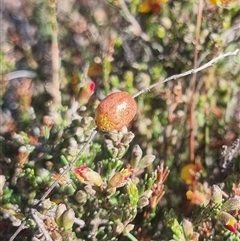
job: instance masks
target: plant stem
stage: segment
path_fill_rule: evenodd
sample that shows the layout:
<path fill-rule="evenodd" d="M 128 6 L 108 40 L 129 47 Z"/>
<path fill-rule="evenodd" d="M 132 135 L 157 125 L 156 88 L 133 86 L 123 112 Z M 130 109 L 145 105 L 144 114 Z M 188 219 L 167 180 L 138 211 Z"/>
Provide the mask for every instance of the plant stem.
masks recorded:
<path fill-rule="evenodd" d="M 191 96 L 190 100 L 189 117 L 190 136 L 189 137 L 189 160 L 190 162 L 194 162 L 195 156 L 195 130 L 194 132 L 195 124 L 194 112 L 195 108 L 195 99 L 196 79 L 196 73 L 194 73 L 191 80 L 190 84 Z M 201 27 L 202 18 L 203 4 L 203 0 L 199 0 L 198 9 L 197 21 L 196 26 L 195 46 L 194 53 L 194 59 L 193 68 L 196 69 L 198 64 L 198 50 L 199 42 Z"/>
<path fill-rule="evenodd" d="M 133 235 L 129 232 L 128 232 L 124 235 L 126 236 L 130 239 L 128 240 L 134 241 L 138 241 L 138 239 Z"/>
<path fill-rule="evenodd" d="M 48 231 L 45 228 L 43 220 L 39 217 L 39 212 L 38 214 L 37 210 L 33 209 L 31 209 L 31 213 L 33 218 L 35 222 L 36 223 L 43 234 L 46 240 L 49 241 L 53 241 L 53 240 L 50 235 Z"/>
<path fill-rule="evenodd" d="M 56 4 L 56 0 L 48 0 L 48 4 L 50 15 L 50 22 L 52 30 L 52 37 L 51 35 L 52 43 L 51 47 L 52 61 L 52 83 L 51 94 L 53 98 L 53 106 L 58 108 L 60 106 L 61 102 L 60 84 L 59 77 L 59 64 L 60 60 L 59 55 L 58 36 L 58 26 L 57 19 Z"/>
<path fill-rule="evenodd" d="M 175 80 L 192 74 L 202 71 L 202 70 L 212 66 L 213 64 L 226 57 L 230 56 L 234 56 L 238 54 L 239 50 L 240 49 L 236 49 L 236 50 L 232 52 L 228 52 L 224 54 L 222 54 L 216 57 L 210 61 L 203 65 L 195 69 L 192 69 L 180 74 L 173 75 L 163 80 L 160 80 L 153 84 L 148 87 L 145 88 L 133 95 L 132 97 L 135 98 L 147 92 L 161 84 L 165 83 L 171 80 Z"/>

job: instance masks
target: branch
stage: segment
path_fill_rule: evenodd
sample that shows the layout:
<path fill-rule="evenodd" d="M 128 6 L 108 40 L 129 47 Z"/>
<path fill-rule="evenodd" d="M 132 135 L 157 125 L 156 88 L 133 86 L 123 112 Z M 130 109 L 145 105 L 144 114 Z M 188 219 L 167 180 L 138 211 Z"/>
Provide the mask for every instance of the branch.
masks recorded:
<path fill-rule="evenodd" d="M 180 78 L 183 77 L 196 73 L 202 71 L 202 70 L 212 66 L 213 64 L 226 57 L 230 56 L 234 56 L 238 54 L 239 50 L 240 49 L 236 49 L 236 50 L 232 52 L 228 52 L 224 54 L 222 54 L 213 59 L 207 63 L 203 65 L 198 68 L 189 70 L 190 71 L 185 72 L 180 74 L 174 75 L 163 80 L 160 80 L 153 84 L 148 87 L 145 88 L 133 95 L 133 98 L 135 98 L 146 92 L 147 92 L 159 85 L 167 82 L 171 80 L 175 80 Z"/>

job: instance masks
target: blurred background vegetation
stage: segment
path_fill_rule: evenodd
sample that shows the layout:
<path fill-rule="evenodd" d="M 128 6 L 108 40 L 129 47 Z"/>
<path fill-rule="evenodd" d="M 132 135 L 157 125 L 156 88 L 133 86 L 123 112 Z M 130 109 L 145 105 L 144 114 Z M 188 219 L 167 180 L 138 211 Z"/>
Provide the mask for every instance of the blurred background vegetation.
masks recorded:
<path fill-rule="evenodd" d="M 129 126 L 118 132 L 108 133 L 99 132 L 74 165 L 80 168 L 80 174 L 86 171 L 91 177 L 84 175 L 80 177 L 72 170 L 60 179 L 52 193 L 38 205 L 34 206 L 86 142 L 95 127 L 94 114 L 96 107 L 104 97 L 117 90 L 128 92 L 132 95 L 158 81 L 200 66 L 223 53 L 240 48 L 240 0 L 193 0 L 189 1 L 169 0 L 43 0 L 35 1 L 29 0 L 13 1 L 1 0 L 1 40 L 0 141 L 0 239 L 9 241 L 25 218 L 27 222 L 14 240 L 190 240 L 240 240 L 239 234 L 221 222 L 222 213 L 219 208 L 227 198 L 240 195 L 239 188 L 240 80 L 240 55 L 227 57 L 199 73 L 164 83 L 136 98 L 138 108 L 136 116 Z M 215 183 L 225 191 L 225 200 L 218 202 L 218 207 L 206 204 L 214 202 L 212 187 Z M 238 203 L 231 209 L 238 210 Z M 237 222 L 238 212 L 235 216 Z"/>

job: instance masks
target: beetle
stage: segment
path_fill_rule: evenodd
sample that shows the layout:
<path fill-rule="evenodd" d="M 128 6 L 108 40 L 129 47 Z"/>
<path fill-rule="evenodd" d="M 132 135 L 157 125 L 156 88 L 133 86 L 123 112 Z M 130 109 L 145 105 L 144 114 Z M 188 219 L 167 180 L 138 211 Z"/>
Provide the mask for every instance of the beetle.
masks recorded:
<path fill-rule="evenodd" d="M 129 93 L 125 92 L 114 92 L 102 100 L 98 106 L 95 112 L 95 121 L 97 126 L 101 131 L 106 132 L 110 132 L 114 130 L 119 130 L 123 127 L 127 125 L 132 121 L 136 114 L 137 110 L 137 106 L 136 102 L 132 96 Z"/>

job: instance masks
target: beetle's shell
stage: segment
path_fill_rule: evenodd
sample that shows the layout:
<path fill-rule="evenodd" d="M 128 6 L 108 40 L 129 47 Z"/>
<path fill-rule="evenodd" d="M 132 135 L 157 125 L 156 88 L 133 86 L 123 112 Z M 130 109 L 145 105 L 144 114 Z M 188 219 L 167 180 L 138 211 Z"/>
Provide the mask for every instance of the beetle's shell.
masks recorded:
<path fill-rule="evenodd" d="M 109 95 L 104 99 L 101 102 L 98 106 L 95 113 L 95 119 L 97 127 L 102 131 L 106 132 L 110 132 L 114 130 L 119 130 L 130 123 L 136 114 L 137 109 L 137 105 L 133 97 L 126 92 L 116 92 Z"/>

